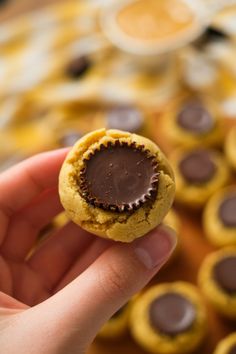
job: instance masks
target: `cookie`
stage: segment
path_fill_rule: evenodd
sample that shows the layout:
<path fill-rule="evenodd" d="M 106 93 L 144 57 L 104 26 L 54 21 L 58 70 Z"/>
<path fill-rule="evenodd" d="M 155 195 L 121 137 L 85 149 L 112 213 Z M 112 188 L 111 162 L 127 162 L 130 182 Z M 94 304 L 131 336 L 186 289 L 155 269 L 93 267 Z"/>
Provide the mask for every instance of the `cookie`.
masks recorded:
<path fill-rule="evenodd" d="M 222 134 L 222 126 L 220 117 L 214 104 L 209 102 L 204 102 L 197 98 L 191 97 L 175 105 L 177 107 L 171 107 L 164 115 L 163 120 L 164 130 L 173 145 L 186 148 L 190 148 L 198 146 L 205 146 L 209 147 L 214 146 L 219 146 L 222 142 L 223 139 Z"/>
<path fill-rule="evenodd" d="M 204 211 L 203 218 L 203 225 L 206 236 L 210 242 L 214 245 L 218 247 L 229 246 L 236 246 L 236 187 L 234 186 L 222 189 L 218 191 L 211 197 L 206 206 Z"/>
<path fill-rule="evenodd" d="M 155 144 L 146 138 L 123 131 L 101 129 L 88 134 L 78 141 L 69 153 L 63 164 L 59 178 L 59 192 L 62 204 L 69 218 L 86 230 L 96 235 L 118 241 L 129 242 L 145 234 L 159 224 L 167 213 L 173 201 L 175 188 L 174 178 L 172 170 L 163 154 Z"/>
<path fill-rule="evenodd" d="M 228 160 L 231 166 L 236 170 L 236 126 L 231 129 L 226 138 L 225 145 L 225 153 Z"/>
<path fill-rule="evenodd" d="M 149 127 L 149 112 L 145 109 L 137 105 L 125 104 L 119 104 L 119 103 L 112 105 L 91 103 L 89 104 L 83 104 L 76 102 L 78 103 L 69 103 L 52 107 L 47 114 L 47 120 L 50 125 L 51 129 L 54 133 L 54 140 L 58 147 L 71 146 L 84 135 L 94 130 L 103 128 L 110 129 L 116 129 L 130 132 L 131 133 L 140 134 L 149 137 L 151 134 Z"/>
<path fill-rule="evenodd" d="M 135 340 L 146 350 L 157 354 L 180 354 L 192 352 L 201 342 L 206 332 L 206 312 L 197 290 L 193 285 L 185 282 L 175 282 L 171 283 L 165 283 L 151 287 L 142 295 L 136 299 L 131 309 L 130 319 L 131 325 L 131 332 Z"/>
<path fill-rule="evenodd" d="M 229 335 L 219 342 L 213 354 L 236 354 L 236 332 L 233 333 Z"/>
<path fill-rule="evenodd" d="M 125 305 L 114 314 L 101 329 L 98 334 L 98 338 L 105 339 L 110 339 L 115 340 L 113 339 L 118 339 L 124 335 L 128 330 L 130 310 L 130 305 L 129 303 Z"/>
<path fill-rule="evenodd" d="M 187 206 L 198 209 L 202 207 L 212 194 L 218 189 L 226 184 L 230 176 L 229 168 L 222 155 L 222 154 L 215 150 L 199 147 L 200 148 L 189 149 L 187 150 L 179 149 L 173 152 L 170 158 L 171 163 L 175 171 L 176 183 L 176 201 Z"/>
<path fill-rule="evenodd" d="M 217 311 L 226 317 L 236 320 L 236 246 L 231 248 L 225 248 L 210 254 L 206 257 L 201 266 L 199 273 L 199 285 L 202 291 L 208 300 Z"/>

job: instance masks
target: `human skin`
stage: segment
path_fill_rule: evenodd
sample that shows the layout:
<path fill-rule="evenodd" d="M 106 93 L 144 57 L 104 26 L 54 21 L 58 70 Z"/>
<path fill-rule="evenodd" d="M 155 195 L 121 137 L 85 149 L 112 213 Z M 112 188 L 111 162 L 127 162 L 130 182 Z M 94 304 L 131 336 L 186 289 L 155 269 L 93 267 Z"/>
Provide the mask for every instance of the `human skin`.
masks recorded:
<path fill-rule="evenodd" d="M 71 222 L 59 229 L 55 230 L 32 252 L 40 230 L 62 211 L 57 188 L 59 171 L 69 149 L 62 149 L 37 155 L 22 162 L 0 175 L 0 346 L 2 354 L 81 354 L 85 352 L 101 327 L 108 319 L 152 278 L 169 258 L 176 244 L 176 239 L 172 230 L 167 227 L 161 226 L 153 230 L 147 235 L 129 244 L 124 244 L 94 237 Z"/>

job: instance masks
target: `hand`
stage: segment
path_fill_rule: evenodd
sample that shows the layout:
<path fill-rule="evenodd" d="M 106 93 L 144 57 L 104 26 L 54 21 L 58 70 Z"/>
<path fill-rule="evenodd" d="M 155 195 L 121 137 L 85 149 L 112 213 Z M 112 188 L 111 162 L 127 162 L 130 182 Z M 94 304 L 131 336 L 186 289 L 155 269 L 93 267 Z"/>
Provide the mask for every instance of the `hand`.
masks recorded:
<path fill-rule="evenodd" d="M 0 175 L 0 346 L 2 354 L 61 354 L 84 353 L 100 328 L 130 297 L 141 289 L 154 275 L 167 260 L 174 248 L 176 241 L 171 231 L 162 225 L 144 237 L 129 244 L 116 243 L 96 237 L 84 231 L 71 222 L 60 229 L 55 231 L 38 247 L 32 252 L 40 230 L 50 222 L 62 209 L 59 199 L 57 187 L 59 170 L 68 150 L 64 149 L 40 154 L 21 163 Z"/>

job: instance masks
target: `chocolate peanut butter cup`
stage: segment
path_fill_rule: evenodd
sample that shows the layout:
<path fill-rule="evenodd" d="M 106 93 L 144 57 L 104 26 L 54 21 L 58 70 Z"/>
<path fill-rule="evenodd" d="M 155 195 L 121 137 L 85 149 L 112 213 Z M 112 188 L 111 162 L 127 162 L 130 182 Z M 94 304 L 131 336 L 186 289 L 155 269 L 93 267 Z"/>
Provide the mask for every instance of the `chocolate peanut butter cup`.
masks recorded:
<path fill-rule="evenodd" d="M 126 211 L 131 211 L 137 209 L 142 205 L 150 200 L 152 201 L 156 198 L 158 183 L 158 169 L 156 157 L 152 156 L 148 150 L 145 150 L 143 146 L 139 146 L 134 143 L 130 144 L 121 142 L 117 140 L 113 143 L 109 142 L 106 146 L 102 145 L 96 150 L 90 154 L 89 158 L 84 160 L 84 167 L 81 171 L 79 181 L 80 192 L 82 196 L 88 203 L 101 209 L 121 212 Z"/>
<path fill-rule="evenodd" d="M 80 77 L 90 68 L 91 64 L 91 63 L 88 57 L 84 56 L 80 56 L 72 60 L 68 65 L 66 69 L 66 72 L 69 77 L 73 79 L 76 79 Z"/>
<path fill-rule="evenodd" d="M 185 180 L 190 183 L 195 184 L 200 184 L 205 183 L 211 180 L 214 175 L 216 171 L 216 166 L 212 158 L 210 151 L 202 149 L 200 150 L 193 151 L 186 154 L 182 159 L 179 164 L 179 169 Z"/>
<path fill-rule="evenodd" d="M 236 296 L 236 256 L 227 256 L 216 263 L 213 269 L 213 274 L 214 278 L 217 283 L 223 290 L 229 294 L 235 294 Z"/>
<path fill-rule="evenodd" d="M 223 224 L 227 227 L 233 228 L 236 227 L 236 195 L 234 195 L 226 198 L 222 201 L 219 207 L 218 214 Z"/>
<path fill-rule="evenodd" d="M 153 328 L 158 331 L 163 333 L 169 336 L 174 336 L 184 332 L 190 329 L 195 321 L 196 315 L 196 310 L 194 306 L 188 299 L 181 295 L 177 293 L 171 292 L 173 293 L 167 293 L 155 299 L 151 304 L 149 310 L 149 316 L 150 322 Z"/>
<path fill-rule="evenodd" d="M 203 134 L 207 133 L 212 130 L 214 126 L 214 122 L 212 117 L 208 111 L 206 109 L 201 103 L 196 101 L 196 102 L 187 102 L 177 116 L 176 120 L 178 125 L 185 130 L 197 135 L 199 134 Z"/>
<path fill-rule="evenodd" d="M 144 119 L 143 115 L 141 111 L 135 107 L 130 105 L 121 105 L 114 107 L 108 111 L 107 118 L 107 127 L 110 129 L 117 129 L 125 131 L 128 131 L 132 133 L 138 133 L 142 128 L 144 124 Z"/>

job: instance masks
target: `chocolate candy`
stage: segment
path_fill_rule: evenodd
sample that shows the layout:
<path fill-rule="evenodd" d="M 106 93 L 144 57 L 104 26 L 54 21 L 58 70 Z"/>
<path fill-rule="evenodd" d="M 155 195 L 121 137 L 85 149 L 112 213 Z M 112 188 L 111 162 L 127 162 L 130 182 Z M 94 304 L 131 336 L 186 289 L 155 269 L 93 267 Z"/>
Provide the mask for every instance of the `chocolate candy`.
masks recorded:
<path fill-rule="evenodd" d="M 196 310 L 193 304 L 186 298 L 180 294 L 172 292 L 163 295 L 155 299 L 151 304 L 149 310 L 149 315 L 150 323 L 155 330 L 169 336 L 174 336 L 182 333 L 190 329 L 195 321 L 196 315 Z"/>
<path fill-rule="evenodd" d="M 223 201 L 222 201 L 219 207 L 219 211 L 218 212 L 220 219 L 226 227 L 236 227 L 236 195 L 225 198 Z"/>
<path fill-rule="evenodd" d="M 144 118 L 140 110 L 139 110 L 133 106 L 125 105 L 121 106 L 114 107 L 108 111 L 107 116 L 107 128 L 110 129 L 116 129 L 126 131 L 128 131 L 132 133 L 138 133 L 142 129 L 144 122 Z"/>
<path fill-rule="evenodd" d="M 200 150 L 193 151 L 185 155 L 182 159 L 179 164 L 179 168 L 181 173 L 186 181 L 193 184 L 201 184 L 210 181 L 213 177 L 216 171 L 216 166 L 212 159 L 210 151 L 204 150 L 202 149 Z"/>
<path fill-rule="evenodd" d="M 83 161 L 85 166 L 81 172 L 79 181 L 81 193 L 88 203 L 106 210 L 118 211 L 121 212 L 127 210 L 133 211 L 149 200 L 154 200 L 157 192 L 158 177 L 157 164 L 156 158 L 150 155 L 149 151 L 145 150 L 142 146 L 138 146 L 134 143 L 130 145 L 117 140 L 113 143 L 110 143 L 106 146 L 102 146 L 89 156 L 89 159 Z"/>
<path fill-rule="evenodd" d="M 66 70 L 67 75 L 71 78 L 76 79 L 80 77 L 90 68 L 91 64 L 89 58 L 85 56 L 80 56 L 71 61 L 67 67 Z"/>
<path fill-rule="evenodd" d="M 207 133 L 212 130 L 213 126 L 214 126 L 214 122 L 210 114 L 209 113 L 200 103 L 196 102 L 188 102 L 183 108 L 180 112 L 177 117 L 177 122 L 180 127 L 194 134 L 203 134 Z"/>
<path fill-rule="evenodd" d="M 71 131 L 73 130 L 65 132 L 62 136 L 61 136 L 59 140 L 59 144 L 64 147 L 71 146 L 73 146 L 76 142 L 76 141 L 82 137 L 82 133 L 81 133 L 78 131 Z"/>
<path fill-rule="evenodd" d="M 231 294 L 236 295 L 236 256 L 231 255 L 233 256 L 228 256 L 222 259 L 214 265 L 213 274 L 215 280 L 222 289 L 229 294 Z"/>
<path fill-rule="evenodd" d="M 229 351 L 228 354 L 236 354 L 236 344 L 232 346 Z"/>

